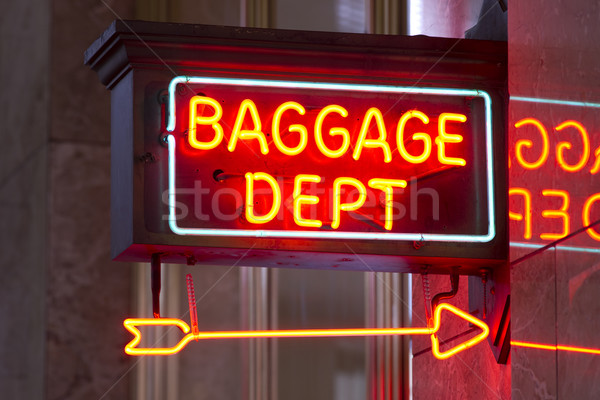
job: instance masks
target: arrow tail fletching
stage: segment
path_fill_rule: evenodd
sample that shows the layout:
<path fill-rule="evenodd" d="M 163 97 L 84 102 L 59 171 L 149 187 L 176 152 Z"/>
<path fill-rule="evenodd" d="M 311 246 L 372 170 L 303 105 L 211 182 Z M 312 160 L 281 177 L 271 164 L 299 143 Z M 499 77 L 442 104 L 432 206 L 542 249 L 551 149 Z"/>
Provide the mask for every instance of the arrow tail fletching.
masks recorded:
<path fill-rule="evenodd" d="M 134 335 L 134 339 L 129 342 L 125 347 L 126 354 L 138 356 L 145 355 L 168 355 L 177 353 L 193 338 L 193 334 L 189 333 L 190 329 L 189 325 L 180 319 L 166 318 L 128 318 L 123 323 L 124 327 L 131 333 Z M 141 348 L 137 347 L 141 341 L 142 335 L 137 326 L 177 326 L 182 332 L 187 334 L 184 338 L 180 340 L 178 344 L 173 347 L 167 348 Z"/>

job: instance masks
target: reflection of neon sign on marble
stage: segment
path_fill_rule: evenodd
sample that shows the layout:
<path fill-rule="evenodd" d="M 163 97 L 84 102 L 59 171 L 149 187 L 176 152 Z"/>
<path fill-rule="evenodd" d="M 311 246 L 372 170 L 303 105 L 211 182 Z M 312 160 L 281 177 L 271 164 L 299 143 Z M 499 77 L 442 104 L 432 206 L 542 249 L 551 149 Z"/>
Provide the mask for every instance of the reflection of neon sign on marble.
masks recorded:
<path fill-rule="evenodd" d="M 564 351 L 597 355 L 600 355 L 600 349 L 581 347 L 562 345 L 550 345 L 546 344 L 529 342 L 517 341 L 510 341 L 511 346 L 529 348 L 545 350 L 556 351 Z"/>
<path fill-rule="evenodd" d="M 543 167 L 549 159 L 550 151 L 550 143 L 551 139 L 547 129 L 542 122 L 534 118 L 524 118 L 514 123 L 519 132 L 525 130 L 527 126 L 533 126 L 539 135 L 538 146 L 534 145 L 533 140 L 521 138 L 515 142 L 514 149 L 514 154 L 517 161 L 520 166 L 526 169 L 533 170 Z M 588 163 L 591 157 L 590 139 L 586 128 L 580 122 L 572 120 L 566 120 L 553 128 L 556 133 L 569 130 L 568 128 L 578 133 L 581 143 L 578 161 L 573 164 L 567 161 L 566 151 L 577 152 L 573 149 L 574 143 L 563 141 L 556 143 L 555 148 L 555 157 L 557 165 L 565 171 L 573 173 L 582 170 Z M 589 172 L 595 175 L 600 169 L 600 146 L 594 151 L 595 161 Z M 528 160 L 534 152 L 533 147 L 538 147 L 539 156 L 534 160 Z M 526 157 L 528 151 L 530 155 Z"/>
<path fill-rule="evenodd" d="M 517 230 L 524 240 L 531 240 L 533 236 L 532 226 L 539 226 L 546 230 L 535 234 L 542 240 L 559 240 L 572 232 L 572 224 L 579 226 L 588 226 L 600 216 L 600 193 L 586 194 L 583 199 L 559 186 L 563 183 L 577 182 L 577 176 L 586 182 L 585 187 L 590 187 L 588 172 L 595 176 L 600 170 L 600 146 L 592 153 L 591 137 L 583 123 L 568 118 L 551 129 L 536 118 L 527 117 L 515 122 L 516 134 L 519 138 L 515 141 L 513 150 L 514 160 L 510 168 L 520 167 L 529 171 L 551 168 L 550 176 L 554 176 L 554 167 L 558 168 L 559 174 L 579 174 L 567 180 L 556 179 L 556 187 L 548 187 L 543 184 L 533 187 L 526 183 L 509 189 L 509 197 L 513 199 L 513 209 L 509 211 L 509 219 L 518 222 Z M 600 234 L 592 227 L 586 230 L 590 239 L 600 242 Z M 568 136 L 572 141 L 564 140 Z"/>

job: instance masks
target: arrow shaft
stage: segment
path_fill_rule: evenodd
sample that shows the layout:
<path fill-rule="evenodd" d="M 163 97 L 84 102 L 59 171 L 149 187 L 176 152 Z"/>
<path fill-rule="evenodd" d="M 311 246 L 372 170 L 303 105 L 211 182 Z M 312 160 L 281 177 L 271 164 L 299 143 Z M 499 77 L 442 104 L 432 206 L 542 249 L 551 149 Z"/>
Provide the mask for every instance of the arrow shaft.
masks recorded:
<path fill-rule="evenodd" d="M 250 338 L 267 338 L 290 337 L 340 337 L 363 336 L 377 336 L 400 335 L 429 335 L 434 333 L 433 329 L 425 328 L 361 328 L 359 329 L 317 329 L 295 330 L 263 330 L 241 331 L 228 331 L 200 332 L 194 335 L 194 339 L 205 339 Z"/>
<path fill-rule="evenodd" d="M 162 324 L 160 319 L 131 319 L 126 321 L 125 326 L 136 337 L 125 348 L 126 353 L 130 355 L 170 355 L 181 351 L 187 344 L 193 340 L 222 339 L 259 338 L 309 337 L 345 337 L 368 336 L 413 335 L 430 335 L 435 333 L 432 329 L 426 328 L 372 328 L 350 329 L 318 329 L 296 330 L 263 330 L 241 331 L 213 331 L 193 333 L 184 321 L 173 319 L 166 319 Z M 141 333 L 135 326 L 176 326 L 185 332 L 189 332 L 173 348 L 138 348 L 141 338 Z"/>
<path fill-rule="evenodd" d="M 315 337 L 381 336 L 400 335 L 430 335 L 432 343 L 432 354 L 439 359 L 444 359 L 473 346 L 485 339 L 489 333 L 489 328 L 484 322 L 449 304 L 443 303 L 434 309 L 432 327 L 404 328 L 371 328 L 349 329 L 316 329 L 294 330 L 267 330 L 198 332 L 180 319 L 154 318 L 126 319 L 123 326 L 134 335 L 134 339 L 126 345 L 125 352 L 130 355 L 164 355 L 175 354 L 185 347 L 191 340 L 251 338 Z M 480 334 L 449 350 L 441 352 L 436 334 L 440 328 L 441 310 L 447 310 L 453 313 L 478 327 L 482 330 Z M 174 347 L 166 348 L 137 348 L 142 336 L 138 326 L 176 326 L 186 335 Z"/>

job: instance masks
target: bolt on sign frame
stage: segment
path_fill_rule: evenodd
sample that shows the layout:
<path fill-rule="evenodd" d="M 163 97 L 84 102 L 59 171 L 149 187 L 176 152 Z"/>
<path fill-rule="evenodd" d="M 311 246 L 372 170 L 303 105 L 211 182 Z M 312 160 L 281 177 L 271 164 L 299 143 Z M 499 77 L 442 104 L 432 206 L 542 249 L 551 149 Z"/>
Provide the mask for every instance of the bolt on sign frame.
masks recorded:
<path fill-rule="evenodd" d="M 230 265 L 241 258 L 239 265 L 414 272 L 427 264 L 430 273 L 450 273 L 452 267 L 460 266 L 457 273 L 478 275 L 482 267 L 492 270 L 505 267 L 507 258 L 506 111 L 506 43 L 434 38 L 290 31 L 124 21 L 115 21 L 85 53 L 85 60 L 111 91 L 112 169 L 111 195 L 112 255 L 116 261 L 149 261 L 158 252 L 164 262 Z"/>

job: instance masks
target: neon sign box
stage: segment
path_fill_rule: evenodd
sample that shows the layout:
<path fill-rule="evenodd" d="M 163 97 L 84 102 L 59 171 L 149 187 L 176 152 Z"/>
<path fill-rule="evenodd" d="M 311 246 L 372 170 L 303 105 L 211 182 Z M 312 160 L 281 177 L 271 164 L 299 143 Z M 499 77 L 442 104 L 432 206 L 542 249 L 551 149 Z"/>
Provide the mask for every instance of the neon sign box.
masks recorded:
<path fill-rule="evenodd" d="M 235 29 L 131 22 L 150 48 L 143 47 L 118 21 L 86 52 L 86 59 L 112 91 L 113 209 L 113 255 L 117 260 L 146 261 L 156 252 L 167 262 L 195 262 L 230 265 L 242 256 L 240 265 L 355 269 L 411 272 L 426 264 L 434 271 L 447 273 L 449 267 L 461 265 L 460 273 L 478 273 L 479 268 L 504 264 L 506 253 L 505 90 L 506 75 L 503 44 L 467 41 L 444 56 L 445 39 L 392 37 L 280 31 Z"/>

